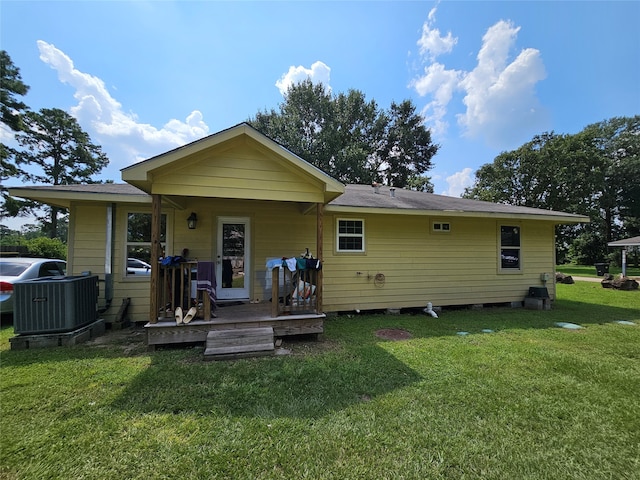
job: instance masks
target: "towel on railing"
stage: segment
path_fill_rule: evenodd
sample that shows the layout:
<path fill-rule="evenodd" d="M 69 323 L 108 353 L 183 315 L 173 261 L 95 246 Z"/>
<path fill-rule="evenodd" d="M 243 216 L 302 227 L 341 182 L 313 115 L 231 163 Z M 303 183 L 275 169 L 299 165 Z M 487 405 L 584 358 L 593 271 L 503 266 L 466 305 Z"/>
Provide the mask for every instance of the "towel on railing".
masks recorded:
<path fill-rule="evenodd" d="M 215 262 L 201 262 L 199 261 L 197 265 L 197 279 L 196 288 L 200 291 L 205 291 L 208 293 L 211 303 L 211 311 L 213 312 L 216 306 L 216 290 L 217 286 L 215 268 Z"/>
<path fill-rule="evenodd" d="M 285 263 L 290 271 L 292 272 L 296 272 L 297 262 L 296 258 L 287 258 L 286 260 L 285 258 Z"/>

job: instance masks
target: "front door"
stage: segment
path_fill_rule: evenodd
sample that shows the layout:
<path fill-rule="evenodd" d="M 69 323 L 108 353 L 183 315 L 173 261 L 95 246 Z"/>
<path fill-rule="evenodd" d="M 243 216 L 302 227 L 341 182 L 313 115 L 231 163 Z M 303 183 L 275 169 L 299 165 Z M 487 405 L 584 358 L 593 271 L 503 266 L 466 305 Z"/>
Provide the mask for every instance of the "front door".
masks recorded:
<path fill-rule="evenodd" d="M 248 217 L 219 217 L 217 232 L 217 299 L 222 300 L 250 299 L 250 222 Z"/>

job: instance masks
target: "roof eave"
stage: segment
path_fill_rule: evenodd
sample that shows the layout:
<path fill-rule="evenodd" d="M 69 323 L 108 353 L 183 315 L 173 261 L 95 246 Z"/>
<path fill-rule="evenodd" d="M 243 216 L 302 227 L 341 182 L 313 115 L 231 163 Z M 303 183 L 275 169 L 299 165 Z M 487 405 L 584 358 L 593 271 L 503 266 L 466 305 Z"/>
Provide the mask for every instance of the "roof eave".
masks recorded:
<path fill-rule="evenodd" d="M 590 217 L 570 214 L 561 214 L 557 215 L 545 214 L 516 213 L 496 212 L 479 212 L 456 210 L 437 210 L 390 208 L 364 207 L 337 205 L 328 205 L 325 208 L 325 212 L 368 214 L 387 214 L 417 216 L 458 217 L 520 219 L 532 220 L 551 221 L 560 224 L 589 223 Z"/>
<path fill-rule="evenodd" d="M 58 207 L 69 208 L 72 203 L 83 202 L 114 203 L 150 203 L 151 199 L 148 195 L 139 195 L 108 193 L 96 193 L 50 190 L 38 188 L 38 189 L 27 187 L 9 187 L 8 190 L 11 196 L 32 200 Z"/>

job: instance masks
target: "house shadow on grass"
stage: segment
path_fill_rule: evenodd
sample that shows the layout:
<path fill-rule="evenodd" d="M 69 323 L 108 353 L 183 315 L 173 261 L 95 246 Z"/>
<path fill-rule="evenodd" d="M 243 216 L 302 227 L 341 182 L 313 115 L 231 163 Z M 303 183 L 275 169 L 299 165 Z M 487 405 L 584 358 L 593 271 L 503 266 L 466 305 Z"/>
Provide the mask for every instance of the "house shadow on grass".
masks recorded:
<path fill-rule="evenodd" d="M 586 327 L 622 320 L 635 320 L 640 326 L 640 309 L 591 304 L 585 316 L 585 303 L 562 300 L 550 311 L 501 308 L 444 312 L 438 319 L 423 315 L 353 315 L 326 320 L 324 342 L 308 343 L 309 353 L 284 357 L 264 357 L 237 361 L 203 362 L 201 348 L 161 350 L 152 355 L 152 364 L 135 378 L 111 405 L 117 409 L 146 413 L 211 415 L 268 418 L 319 418 L 332 412 L 365 402 L 420 382 L 423 378 L 384 347 L 385 340 L 376 337 L 376 330 L 387 328 L 405 329 L 414 339 L 456 336 L 458 331 L 465 330 L 471 335 L 487 335 L 481 331 L 489 329 L 495 332 L 537 329 L 558 329 L 555 322 L 574 322 Z"/>
<path fill-rule="evenodd" d="M 177 362 L 170 361 L 176 355 L 156 355 L 151 366 L 135 378 L 112 404 L 115 409 L 148 413 L 211 415 L 269 418 L 319 418 L 331 412 L 364 402 L 422 380 L 418 374 L 380 347 L 371 345 L 347 351 L 338 349 L 318 355 L 259 358 L 236 361 L 203 362 L 195 358 L 196 351 L 201 356 L 201 349 L 193 349 L 192 359 L 183 358 Z"/>

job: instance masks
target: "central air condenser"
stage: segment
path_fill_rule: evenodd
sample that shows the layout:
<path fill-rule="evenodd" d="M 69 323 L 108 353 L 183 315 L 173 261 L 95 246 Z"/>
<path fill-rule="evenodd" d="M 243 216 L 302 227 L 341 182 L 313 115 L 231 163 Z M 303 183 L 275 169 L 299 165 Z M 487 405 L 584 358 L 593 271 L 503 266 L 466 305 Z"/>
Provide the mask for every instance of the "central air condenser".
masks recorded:
<path fill-rule="evenodd" d="M 62 276 L 42 278 L 23 282 L 14 283 L 14 333 L 19 334 L 34 334 L 68 332 L 93 322 L 97 319 L 97 307 L 99 291 L 97 276 Z"/>

